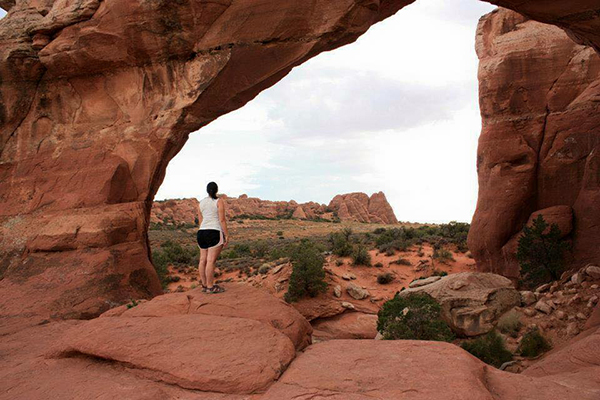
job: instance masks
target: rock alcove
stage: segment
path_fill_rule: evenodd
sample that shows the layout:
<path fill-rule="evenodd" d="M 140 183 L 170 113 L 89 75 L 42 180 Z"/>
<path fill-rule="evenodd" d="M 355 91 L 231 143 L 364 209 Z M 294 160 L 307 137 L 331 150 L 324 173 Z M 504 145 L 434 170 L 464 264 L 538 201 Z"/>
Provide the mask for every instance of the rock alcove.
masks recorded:
<path fill-rule="evenodd" d="M 3 316 L 92 317 L 129 298 L 152 297 L 161 291 L 149 258 L 147 232 L 151 202 L 164 176 L 166 165 L 184 145 L 189 133 L 240 107 L 285 76 L 293 68 L 318 54 L 353 42 L 373 24 L 394 14 L 412 0 L 319 0 L 309 3 L 294 1 L 201 1 L 95 0 L 5 0 L 0 6 L 9 12 L 0 22 L 0 246 L 0 306 Z M 564 221 L 574 214 L 573 234 L 576 260 L 598 260 L 598 166 L 598 135 L 589 133 L 597 126 L 594 93 L 597 66 L 593 50 L 600 48 L 598 8 L 594 1 L 528 1 L 505 0 L 492 2 L 562 29 L 537 25 L 514 13 L 502 12 L 481 24 L 479 51 L 486 80 L 481 90 L 484 122 L 479 167 L 481 192 L 470 243 L 481 268 L 514 276 L 514 270 L 505 267 L 507 246 L 533 212 L 556 206 L 570 207 L 546 212 Z M 536 75 L 540 64 L 527 69 L 502 38 L 512 34 L 524 42 L 549 73 Z M 540 43 L 530 29 L 543 29 L 561 37 L 558 43 Z M 548 163 L 537 162 L 539 153 L 557 155 Z M 519 88 L 506 78 L 520 73 Z M 590 83 L 573 89 L 572 81 Z M 539 44 L 550 44 L 549 50 L 540 50 Z"/>

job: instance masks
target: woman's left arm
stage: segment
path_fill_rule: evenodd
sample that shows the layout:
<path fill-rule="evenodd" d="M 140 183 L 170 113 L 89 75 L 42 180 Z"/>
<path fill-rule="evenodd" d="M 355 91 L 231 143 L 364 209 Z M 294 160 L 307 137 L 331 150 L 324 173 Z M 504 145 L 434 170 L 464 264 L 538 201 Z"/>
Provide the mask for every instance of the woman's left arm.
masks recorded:
<path fill-rule="evenodd" d="M 220 224 L 224 234 L 225 238 L 224 247 L 228 244 L 229 240 L 229 236 L 226 218 L 225 211 L 225 206 L 223 198 L 219 198 L 218 205 L 217 203 Z"/>
<path fill-rule="evenodd" d="M 201 225 L 203 220 L 203 216 L 201 211 L 200 204 L 198 204 L 198 227 L 199 229 Z"/>

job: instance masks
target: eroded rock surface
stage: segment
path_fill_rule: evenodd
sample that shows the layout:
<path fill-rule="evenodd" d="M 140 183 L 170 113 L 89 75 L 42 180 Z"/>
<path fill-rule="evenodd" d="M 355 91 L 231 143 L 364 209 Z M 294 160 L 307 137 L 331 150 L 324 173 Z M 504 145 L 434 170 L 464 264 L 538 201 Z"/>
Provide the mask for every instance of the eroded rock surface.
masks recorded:
<path fill-rule="evenodd" d="M 202 292 L 200 288 L 184 293 L 165 294 L 131 308 L 125 305 L 102 314 L 100 318 L 107 317 L 162 317 L 178 315 L 193 315 L 198 314 L 249 319 L 265 323 L 282 332 L 293 342 L 296 349 L 301 350 L 311 343 L 312 328 L 308 321 L 292 306 L 262 290 L 256 289 L 248 285 L 238 284 L 225 284 L 226 291 L 216 296 Z"/>
<path fill-rule="evenodd" d="M 345 312 L 334 317 L 318 319 L 311 322 L 314 329 L 313 338 L 315 341 L 319 341 L 339 339 L 374 339 L 377 335 L 377 322 L 378 318 L 376 314 L 367 314 L 359 312 Z"/>
<path fill-rule="evenodd" d="M 294 346 L 286 336 L 266 324 L 247 319 L 194 314 L 154 317 L 132 317 L 98 318 L 80 325 L 67 331 L 62 339 L 47 353 L 51 359 L 72 358 L 82 356 L 95 357 L 125 366 L 144 378 L 175 385 L 183 388 L 213 392 L 245 394 L 264 390 L 277 378 L 295 356 Z"/>
<path fill-rule="evenodd" d="M 599 392 L 585 388 L 568 386 L 543 378 L 533 378 L 500 371 L 484 364 L 460 348 L 447 343 L 410 341 L 368 341 L 337 340 L 315 344 L 298 357 L 277 383 L 273 385 L 262 400 L 270 400 L 306 398 L 324 398 L 337 400 L 398 399 L 424 400 L 437 399 L 461 399 L 484 400 L 494 399 L 505 400 L 520 398 L 539 399 L 558 398 L 572 400 L 595 399 Z"/>
<path fill-rule="evenodd" d="M 600 58 L 593 48 L 578 45 L 558 27 L 537 23 L 509 10 L 499 10 L 484 17 L 480 22 L 477 35 L 477 52 L 480 59 L 480 102 L 483 125 L 478 152 L 479 197 L 469 236 L 469 247 L 481 268 L 516 279 L 520 271 L 514 257 L 519 233 L 528 220 L 540 212 L 552 222 L 559 222 L 561 229 L 573 242 L 574 263 L 580 266 L 600 260 L 600 179 L 600 134 L 596 128 L 600 122 L 600 106 L 597 100 L 600 95 Z M 543 11 L 535 6 L 541 2 L 520 2 L 530 15 Z M 569 4 L 555 1 L 545 12 L 566 10 Z M 583 21 L 591 16 L 587 11 L 571 18 Z M 591 2 L 584 1 L 577 5 L 590 10 Z"/>

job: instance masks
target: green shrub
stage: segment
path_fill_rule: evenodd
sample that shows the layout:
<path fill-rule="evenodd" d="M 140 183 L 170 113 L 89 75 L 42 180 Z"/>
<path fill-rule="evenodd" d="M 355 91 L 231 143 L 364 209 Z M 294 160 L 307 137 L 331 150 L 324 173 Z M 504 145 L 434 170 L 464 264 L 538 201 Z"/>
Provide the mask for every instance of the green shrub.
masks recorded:
<path fill-rule="evenodd" d="M 386 256 L 390 257 L 394 255 L 396 253 L 396 249 L 393 246 L 385 245 L 379 250 L 384 252 Z"/>
<path fill-rule="evenodd" d="M 303 240 L 302 242 L 294 247 L 291 252 L 291 257 L 293 268 L 290 278 L 288 290 L 284 297 L 287 302 L 294 302 L 304 297 L 314 297 L 321 293 L 326 291 L 327 287 L 325 280 L 325 272 L 323 268 L 324 258 L 319 248 L 313 243 L 307 240 Z"/>
<path fill-rule="evenodd" d="M 152 251 L 152 261 L 162 286 L 164 290 L 171 281 L 168 270 L 168 265 L 179 266 L 187 266 L 197 264 L 199 254 L 197 249 L 193 247 L 183 247 L 179 244 L 169 240 L 162 243 L 159 249 Z"/>
<path fill-rule="evenodd" d="M 344 261 L 340 259 L 337 259 L 335 262 L 335 263 L 337 266 L 341 266 L 344 265 Z"/>
<path fill-rule="evenodd" d="M 430 277 L 433 276 L 438 276 L 443 277 L 448 275 L 448 272 L 440 270 L 434 269 L 432 273 L 431 272 Z"/>
<path fill-rule="evenodd" d="M 379 227 L 381 228 L 376 228 L 373 232 L 374 234 L 379 235 L 385 232 L 386 230 L 385 228 Z"/>
<path fill-rule="evenodd" d="M 139 302 L 134 299 L 131 299 L 131 302 L 126 305 L 127 309 L 130 309 L 135 307 L 140 304 L 139 303 Z"/>
<path fill-rule="evenodd" d="M 393 274 L 388 272 L 383 273 L 377 275 L 377 282 L 380 284 L 388 284 L 394 281 L 395 278 Z"/>
<path fill-rule="evenodd" d="M 384 252 L 389 255 L 394 255 L 395 251 L 399 251 L 406 252 L 415 242 L 411 239 L 405 239 L 401 238 L 386 242 L 378 245 L 379 252 Z M 378 239 L 384 236 L 382 234 Z M 376 240 L 376 243 L 380 240 Z"/>
<path fill-rule="evenodd" d="M 530 287 L 536 286 L 542 283 L 558 280 L 564 270 L 564 253 L 568 248 L 568 243 L 561 238 L 561 233 L 557 224 L 552 224 L 548 230 L 548 225 L 541 214 L 534 221 L 532 226 L 523 228 L 523 233 L 519 239 L 518 244 L 517 258 L 520 264 L 521 276 L 524 285 Z"/>
<path fill-rule="evenodd" d="M 501 316 L 498 322 L 497 327 L 502 333 L 512 336 L 510 337 L 516 338 L 523 324 L 520 319 L 520 315 L 516 310 L 512 310 Z"/>
<path fill-rule="evenodd" d="M 271 269 L 271 265 L 267 264 L 264 264 L 260 267 L 259 267 L 257 272 L 262 275 L 267 274 Z"/>
<path fill-rule="evenodd" d="M 260 242 L 255 243 L 252 249 L 252 255 L 258 258 L 264 258 L 268 256 L 270 249 L 270 247 L 267 242 L 263 241 L 258 241 Z"/>
<path fill-rule="evenodd" d="M 357 245 L 354 249 L 352 253 L 352 258 L 354 265 L 358 265 L 369 266 L 371 265 L 371 257 L 369 253 L 366 248 L 362 245 Z"/>
<path fill-rule="evenodd" d="M 506 347 L 503 338 L 495 331 L 491 331 L 486 335 L 470 341 L 464 342 L 461 345 L 462 348 L 481 360 L 486 363 L 494 366 L 498 368 L 504 363 L 512 360 L 513 356 L 511 352 Z"/>
<path fill-rule="evenodd" d="M 335 232 L 330 234 L 329 239 L 330 244 L 332 253 L 338 256 L 342 257 L 346 257 L 352 255 L 353 247 L 349 239 L 350 235 L 343 232 Z"/>
<path fill-rule="evenodd" d="M 284 234 L 284 232 L 282 231 L 278 231 L 276 234 L 277 236 L 282 237 Z"/>
<path fill-rule="evenodd" d="M 437 260 L 444 263 L 447 262 L 454 261 L 453 257 L 452 252 L 444 248 L 440 248 L 438 249 L 434 249 L 433 256 L 432 254 L 433 259 Z"/>
<path fill-rule="evenodd" d="M 152 252 L 152 261 L 162 287 L 165 289 L 170 281 L 168 269 L 169 261 L 167 255 L 161 251 L 156 250 Z"/>
<path fill-rule="evenodd" d="M 398 260 L 391 262 L 398 265 L 410 266 L 412 265 L 410 261 L 404 258 L 400 257 Z"/>
<path fill-rule="evenodd" d="M 380 262 L 377 262 L 374 266 L 378 268 L 382 268 L 383 266 L 384 265 Z"/>
<path fill-rule="evenodd" d="M 435 299 L 424 293 L 413 293 L 402 297 L 397 294 L 393 299 L 386 302 L 378 314 L 377 328 L 385 340 L 396 340 L 400 339 L 409 340 L 424 340 L 445 341 L 450 342 L 455 338 L 447 323 L 441 317 L 441 308 Z"/>
<path fill-rule="evenodd" d="M 547 339 L 540 333 L 539 329 L 535 328 L 526 333 L 521 340 L 519 346 L 518 351 L 522 356 L 530 358 L 536 357 L 541 354 L 551 349 L 551 346 Z"/>

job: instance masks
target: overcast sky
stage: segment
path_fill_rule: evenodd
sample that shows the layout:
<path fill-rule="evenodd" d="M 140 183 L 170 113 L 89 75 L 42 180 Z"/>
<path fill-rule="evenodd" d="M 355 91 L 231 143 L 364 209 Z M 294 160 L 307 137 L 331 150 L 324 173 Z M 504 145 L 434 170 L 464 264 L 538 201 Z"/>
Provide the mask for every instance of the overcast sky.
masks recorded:
<path fill-rule="evenodd" d="M 157 195 L 157 199 L 205 196 L 206 183 L 214 179 L 219 185 L 222 192 L 234 197 L 243 193 L 265 199 L 328 202 L 336 194 L 360 191 L 370 194 L 380 190 L 385 192 L 399 220 L 418 222 L 470 221 L 475 208 L 477 195 L 476 148 L 481 125 L 477 95 L 477 60 L 474 48 L 475 32 L 478 18 L 494 8 L 489 4 L 472 0 L 419 0 L 391 18 L 374 26 L 354 44 L 320 55 L 292 71 L 288 76 L 241 109 L 224 116 L 200 131 L 191 134 L 188 143 L 169 165 L 165 180 Z"/>

